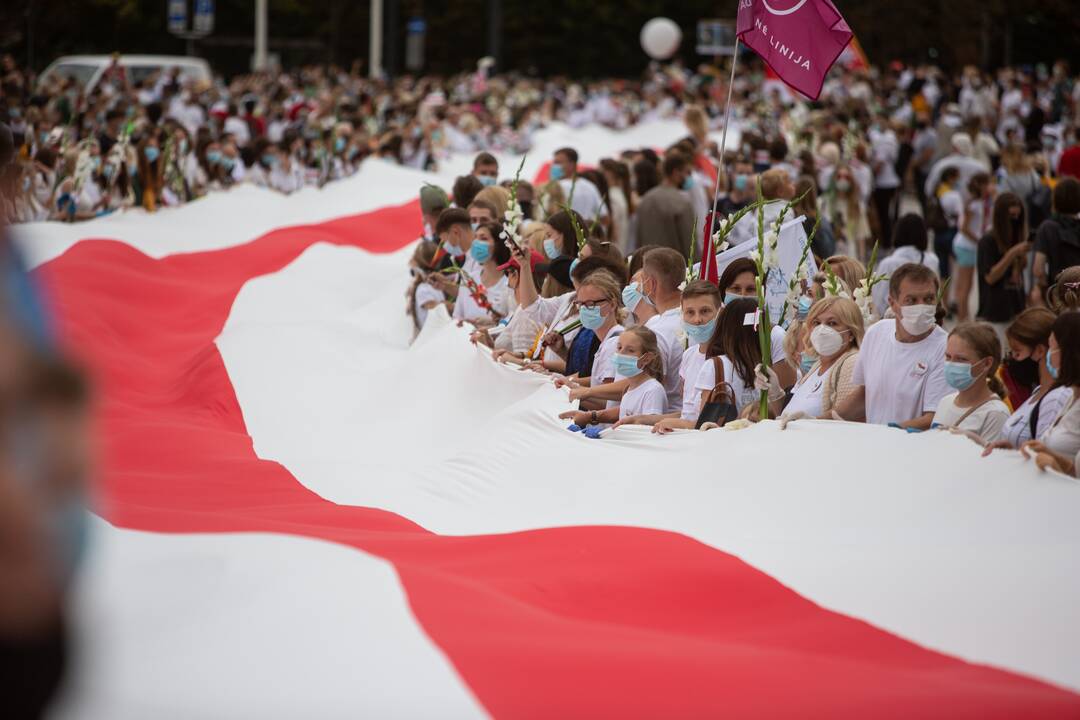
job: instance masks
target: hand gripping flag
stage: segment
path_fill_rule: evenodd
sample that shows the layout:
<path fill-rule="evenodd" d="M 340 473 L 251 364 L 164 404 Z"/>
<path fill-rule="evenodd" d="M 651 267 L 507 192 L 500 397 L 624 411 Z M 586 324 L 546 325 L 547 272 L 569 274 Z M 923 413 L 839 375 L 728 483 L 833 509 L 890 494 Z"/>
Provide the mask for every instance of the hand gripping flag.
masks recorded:
<path fill-rule="evenodd" d="M 740 0 L 736 29 L 739 39 L 755 51 L 784 82 L 810 98 L 817 99 L 828 71 L 849 43 L 853 35 L 845 20 L 830 0 Z"/>

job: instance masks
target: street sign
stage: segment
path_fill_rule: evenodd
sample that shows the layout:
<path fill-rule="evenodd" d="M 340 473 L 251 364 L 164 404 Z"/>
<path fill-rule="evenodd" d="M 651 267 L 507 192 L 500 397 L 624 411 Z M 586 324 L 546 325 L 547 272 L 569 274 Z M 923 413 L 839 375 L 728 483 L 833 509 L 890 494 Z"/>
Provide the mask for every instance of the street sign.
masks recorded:
<path fill-rule="evenodd" d="M 732 20 L 709 19 L 697 21 L 697 39 L 696 52 L 700 55 L 735 55 L 736 49 L 735 22 Z"/>
<path fill-rule="evenodd" d="M 406 68 L 411 71 L 418 71 L 422 69 L 424 64 L 424 51 L 426 32 L 426 22 L 423 18 L 415 17 L 408 21 L 405 54 L 405 60 Z"/>
<path fill-rule="evenodd" d="M 167 27 L 169 32 L 175 34 L 185 33 L 187 30 L 187 0 L 168 0 L 167 9 Z"/>
<path fill-rule="evenodd" d="M 203 35 L 209 34 L 213 31 L 215 7 L 214 0 L 195 0 L 195 5 L 193 25 L 193 32 Z"/>

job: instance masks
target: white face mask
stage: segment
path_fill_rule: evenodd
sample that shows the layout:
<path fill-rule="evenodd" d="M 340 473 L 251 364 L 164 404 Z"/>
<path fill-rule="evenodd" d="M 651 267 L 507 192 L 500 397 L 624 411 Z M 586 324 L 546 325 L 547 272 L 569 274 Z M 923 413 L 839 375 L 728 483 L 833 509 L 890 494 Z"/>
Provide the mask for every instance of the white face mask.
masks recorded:
<path fill-rule="evenodd" d="M 914 305 L 901 307 L 901 316 L 900 321 L 905 330 L 912 335 L 918 336 L 927 333 L 935 325 L 936 309 L 934 305 Z"/>
<path fill-rule="evenodd" d="M 814 349 L 820 357 L 830 357 L 836 354 L 843 347 L 844 341 L 841 333 L 833 328 L 823 325 L 819 325 L 812 330 L 810 337 L 810 342 Z"/>

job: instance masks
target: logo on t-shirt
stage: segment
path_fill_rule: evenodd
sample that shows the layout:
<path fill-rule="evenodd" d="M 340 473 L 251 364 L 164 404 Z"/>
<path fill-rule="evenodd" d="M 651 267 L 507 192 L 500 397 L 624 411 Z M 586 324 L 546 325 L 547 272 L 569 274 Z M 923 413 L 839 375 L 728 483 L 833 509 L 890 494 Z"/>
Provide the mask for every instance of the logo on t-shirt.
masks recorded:
<path fill-rule="evenodd" d="M 911 376 L 914 377 L 919 377 L 925 374 L 928 370 L 928 366 L 925 362 L 919 361 L 915 363 L 912 369 Z"/>

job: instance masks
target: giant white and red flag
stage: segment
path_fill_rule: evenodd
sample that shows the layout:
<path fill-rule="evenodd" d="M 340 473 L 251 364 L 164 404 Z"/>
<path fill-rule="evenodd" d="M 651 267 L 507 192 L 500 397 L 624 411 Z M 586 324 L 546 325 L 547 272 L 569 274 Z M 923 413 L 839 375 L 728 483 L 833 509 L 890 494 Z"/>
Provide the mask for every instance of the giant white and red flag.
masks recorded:
<path fill-rule="evenodd" d="M 422 183 L 446 179 L 373 160 L 351 179 L 285 197 L 245 186 L 152 216 L 138 211 L 78 225 L 45 224 L 20 228 L 19 240 L 52 298 L 63 342 L 92 370 L 100 393 L 96 415 L 103 439 L 92 547 L 75 589 L 75 677 L 56 718 L 349 717 L 1076 717 L 1080 711 L 1080 574 L 1075 572 L 1080 536 L 1080 484 L 1040 472 L 1011 453 L 984 458 L 968 439 L 943 432 L 909 435 L 881 427 L 813 421 L 660 437 L 626 427 L 597 442 L 566 431 L 556 415 L 570 406 L 565 392 L 541 377 L 496 364 L 443 314 L 436 314 L 414 344 L 402 304 L 409 255 L 421 221 L 416 195 Z M 567 142 L 583 149 L 583 163 L 645 144 L 662 146 L 686 133 L 678 122 L 623 134 L 558 127 L 539 134 L 534 165 Z"/>
<path fill-rule="evenodd" d="M 830 0 L 740 0 L 737 14 L 736 33 L 740 40 L 755 51 L 784 82 L 808 97 L 817 100 L 828 71 L 854 36 L 845 20 Z"/>

